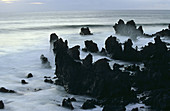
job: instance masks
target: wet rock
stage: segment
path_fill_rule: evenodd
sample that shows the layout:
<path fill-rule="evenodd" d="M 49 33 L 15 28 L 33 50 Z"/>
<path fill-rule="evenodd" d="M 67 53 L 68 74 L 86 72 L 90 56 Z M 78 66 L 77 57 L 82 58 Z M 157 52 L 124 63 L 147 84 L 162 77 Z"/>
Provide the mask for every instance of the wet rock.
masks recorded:
<path fill-rule="evenodd" d="M 32 78 L 33 76 L 32 72 L 31 74 L 30 72 L 27 76 L 27 78 Z"/>
<path fill-rule="evenodd" d="M 118 59 L 122 58 L 122 49 L 121 44 L 117 41 L 116 37 L 113 37 L 111 36 L 107 38 L 105 42 L 105 47 L 108 54 L 112 54 L 111 55 L 113 59 Z"/>
<path fill-rule="evenodd" d="M 5 93 L 17 93 L 13 90 L 10 90 L 3 87 L 1 87 L 0 90 L 0 92 Z"/>
<path fill-rule="evenodd" d="M 88 49 L 86 50 L 93 53 L 97 53 L 99 50 L 96 43 L 95 44 L 92 40 L 88 40 L 86 41 L 85 42 L 85 49 Z"/>
<path fill-rule="evenodd" d="M 44 68 L 51 68 L 50 62 L 49 62 L 47 57 L 46 57 L 42 54 L 40 57 L 42 64 Z"/>
<path fill-rule="evenodd" d="M 54 33 L 53 32 L 50 36 L 50 42 L 54 42 L 58 40 L 58 36 Z"/>
<path fill-rule="evenodd" d="M 103 48 L 102 49 L 100 52 L 101 55 L 106 56 L 107 54 L 106 50 L 107 49 Z"/>
<path fill-rule="evenodd" d="M 90 31 L 89 27 L 82 27 L 81 30 L 80 35 L 92 35 L 92 33 Z"/>
<path fill-rule="evenodd" d="M 80 56 L 79 58 L 80 54 L 80 50 L 79 52 L 80 47 L 81 46 L 77 45 L 73 47 L 68 50 L 68 53 L 72 58 L 76 60 L 80 60 Z"/>
<path fill-rule="evenodd" d="M 50 79 L 45 79 L 44 82 L 53 84 L 54 82 Z"/>
<path fill-rule="evenodd" d="M 70 100 L 71 99 L 63 99 L 62 104 L 62 106 L 67 108 L 73 110 L 74 108 Z"/>
<path fill-rule="evenodd" d="M 91 109 L 96 108 L 94 102 L 90 100 L 88 100 L 85 102 L 84 103 L 81 108 L 84 109 Z"/>
<path fill-rule="evenodd" d="M 170 25 L 169 23 L 168 28 L 170 31 Z"/>
<path fill-rule="evenodd" d="M 129 21 L 125 24 L 123 20 L 120 19 L 118 22 L 119 23 L 116 23 L 113 27 L 115 30 L 116 34 L 119 34 L 125 36 L 130 36 L 135 38 L 135 37 L 139 36 L 143 36 L 143 30 L 141 25 L 137 30 L 136 25 L 136 23 L 132 20 Z"/>
<path fill-rule="evenodd" d="M 27 84 L 29 83 L 24 80 L 21 80 L 21 83 L 23 84 Z"/>
<path fill-rule="evenodd" d="M 4 105 L 3 101 L 1 99 L 0 104 L 0 109 L 4 109 L 5 106 Z"/>
<path fill-rule="evenodd" d="M 69 100 L 72 102 L 76 102 L 77 100 L 73 97 Z"/>

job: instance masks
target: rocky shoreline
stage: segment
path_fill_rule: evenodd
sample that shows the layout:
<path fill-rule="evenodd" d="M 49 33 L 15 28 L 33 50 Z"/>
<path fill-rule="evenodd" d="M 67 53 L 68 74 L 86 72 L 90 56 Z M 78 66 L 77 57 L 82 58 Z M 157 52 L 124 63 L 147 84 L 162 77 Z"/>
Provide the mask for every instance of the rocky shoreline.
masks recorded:
<path fill-rule="evenodd" d="M 150 109 L 163 110 L 170 110 L 170 80 L 170 63 L 170 52 L 167 47 L 166 43 L 161 41 L 160 36 L 156 36 L 153 43 L 148 43 L 148 45 L 143 47 L 141 50 L 135 49 L 132 47 L 133 43 L 131 39 L 129 39 L 124 43 L 119 43 L 116 37 L 109 36 L 105 42 L 105 48 L 102 49 L 102 51 L 99 51 L 97 44 L 92 41 L 85 41 L 85 46 L 82 50 L 89 53 L 84 59 L 80 59 L 80 46 L 75 46 L 71 48 L 68 47 L 68 40 L 63 41 L 63 39 L 54 34 L 50 36 L 56 36 L 55 41 L 53 41 L 53 51 L 55 55 L 55 61 L 56 69 L 55 74 L 57 78 L 55 84 L 64 86 L 65 89 L 68 93 L 80 95 L 88 95 L 96 98 L 98 100 L 91 100 L 93 105 L 99 105 L 104 106 L 103 111 L 112 111 L 113 109 L 120 110 L 125 110 L 125 106 L 131 103 L 137 103 L 141 102 L 149 106 L 151 106 Z M 95 61 L 97 62 L 92 63 L 93 57 L 90 53 L 94 53 L 110 57 L 113 59 L 132 62 L 140 62 L 144 64 L 144 68 L 142 68 L 136 64 L 126 67 L 124 65 L 114 64 L 112 70 L 109 64 L 109 60 L 105 58 Z M 143 97 L 137 98 L 137 95 L 141 94 L 144 93 Z M 140 34 L 142 31 L 141 27 L 137 29 L 140 30 Z M 125 45 L 123 48 L 121 44 Z"/>

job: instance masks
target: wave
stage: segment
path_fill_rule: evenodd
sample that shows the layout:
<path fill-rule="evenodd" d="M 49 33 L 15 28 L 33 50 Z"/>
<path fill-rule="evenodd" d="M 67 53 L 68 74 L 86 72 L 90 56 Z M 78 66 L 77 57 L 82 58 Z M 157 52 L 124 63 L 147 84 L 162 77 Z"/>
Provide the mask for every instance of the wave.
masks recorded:
<path fill-rule="evenodd" d="M 28 31 L 32 31 L 37 30 L 35 31 L 46 30 L 61 29 L 68 29 L 79 28 L 83 27 L 98 28 L 108 28 L 106 27 L 110 28 L 108 27 L 112 28 L 114 24 L 113 25 L 97 24 L 83 24 L 85 25 L 79 24 L 81 25 L 59 25 L 43 26 L 35 26 L 29 27 L 17 28 L 13 29 L 9 27 L 10 28 L 4 29 L 0 29 L 0 33 L 14 31 L 19 31 L 23 30 Z M 135 24 L 138 26 L 167 26 L 170 24 L 168 23 L 145 23 L 141 24 Z"/>

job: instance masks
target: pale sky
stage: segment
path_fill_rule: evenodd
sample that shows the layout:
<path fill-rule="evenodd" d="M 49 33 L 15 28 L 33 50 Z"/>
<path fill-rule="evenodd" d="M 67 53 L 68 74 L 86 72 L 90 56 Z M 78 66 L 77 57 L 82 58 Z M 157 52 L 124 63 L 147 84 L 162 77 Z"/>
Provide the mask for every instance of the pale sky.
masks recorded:
<path fill-rule="evenodd" d="M 0 12 L 30 12 L 35 11 L 33 12 L 46 11 L 55 11 L 59 10 L 63 11 L 72 10 L 111 10 L 170 10 L 170 0 L 0 0 Z"/>

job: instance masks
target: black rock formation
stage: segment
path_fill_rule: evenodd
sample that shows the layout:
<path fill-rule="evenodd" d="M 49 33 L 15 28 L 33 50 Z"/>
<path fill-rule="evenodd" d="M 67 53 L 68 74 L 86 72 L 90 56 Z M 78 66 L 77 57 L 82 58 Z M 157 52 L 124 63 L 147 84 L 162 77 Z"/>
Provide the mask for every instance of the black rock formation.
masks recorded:
<path fill-rule="evenodd" d="M 89 27 L 82 27 L 81 30 L 80 35 L 92 35 L 92 33 L 90 31 Z"/>
<path fill-rule="evenodd" d="M 68 54 L 74 59 L 76 60 L 80 60 L 80 56 L 79 58 L 80 52 L 79 51 L 80 47 L 81 46 L 77 45 L 73 47 L 68 50 Z"/>
<path fill-rule="evenodd" d="M 81 108 L 84 109 L 91 109 L 96 108 L 94 102 L 90 100 L 88 100 L 85 102 L 84 103 Z"/>
<path fill-rule="evenodd" d="M 97 53 L 99 50 L 97 44 L 95 43 L 91 40 L 87 40 L 86 42 L 85 40 L 85 49 L 84 47 L 83 51 L 88 51 L 93 53 Z"/>
<path fill-rule="evenodd" d="M 138 94 L 148 91 L 150 92 L 150 101 L 146 103 L 156 109 L 169 109 L 169 104 L 168 99 L 164 99 L 170 97 L 168 90 L 170 85 L 170 74 L 169 70 L 170 64 L 169 66 L 170 60 L 170 52 L 164 42 L 163 43 L 158 35 L 155 39 L 155 43 L 151 43 L 147 46 L 143 47 L 143 49 L 139 51 L 132 47 L 133 43 L 129 38 L 124 44 L 124 49 L 122 49 L 121 43 L 118 42 L 115 37 L 110 37 L 106 40 L 105 44 L 106 48 L 106 53 L 110 54 L 112 58 L 129 61 L 138 61 L 144 64 L 144 68 L 141 70 L 139 66 L 135 65 L 126 67 L 124 72 L 120 69 L 124 65 L 115 64 L 112 71 L 109 64 L 109 60 L 104 58 L 92 63 L 92 58 L 93 58 L 91 54 L 87 55 L 85 59 L 77 61 L 73 55 L 75 54 L 77 59 L 79 56 L 79 50 L 76 49 L 70 55 L 70 50 L 67 46 L 68 42 L 64 42 L 61 38 L 54 42 L 54 49 L 56 70 L 55 74 L 58 79 L 56 84 L 62 85 L 68 93 L 85 95 L 89 95 L 97 98 L 97 99 L 102 101 L 100 105 L 104 105 L 104 111 L 110 110 L 115 107 L 118 110 L 125 110 L 125 106 L 130 103 L 134 103 L 138 102 L 137 95 Z M 159 90 L 160 94 L 161 95 L 156 98 L 153 96 L 156 90 Z M 161 101 L 166 106 L 160 105 L 154 105 L 159 103 L 154 101 Z M 136 91 L 131 90 L 132 87 L 136 87 Z M 128 25 L 135 25 L 131 21 Z M 91 47 L 86 49 L 91 50 Z M 91 41 L 90 44 L 94 44 Z M 97 50 L 92 52 L 98 52 Z M 97 44 L 92 47 L 97 46 Z M 133 74 L 130 73 L 133 72 Z"/>
<path fill-rule="evenodd" d="M 0 90 L 0 92 L 5 93 L 17 93 L 13 90 L 9 90 L 3 87 L 1 87 Z"/>
<path fill-rule="evenodd" d="M 4 109 L 5 106 L 4 105 L 3 101 L 1 99 L 0 104 L 0 109 Z"/>
<path fill-rule="evenodd" d="M 21 83 L 23 84 L 27 84 L 29 83 L 24 80 L 21 80 Z"/>
<path fill-rule="evenodd" d="M 31 74 L 30 72 L 27 76 L 27 78 L 32 78 L 33 76 L 32 72 Z"/>
<path fill-rule="evenodd" d="M 62 106 L 67 108 L 73 110 L 74 108 L 72 104 L 70 99 L 69 98 L 67 99 L 63 99 L 62 104 Z"/>
<path fill-rule="evenodd" d="M 58 36 L 54 33 L 53 32 L 50 36 L 50 43 L 52 42 L 56 42 L 54 41 L 58 40 Z"/>
<path fill-rule="evenodd" d="M 141 25 L 138 29 L 136 26 L 136 24 L 133 20 L 129 21 L 125 24 L 123 20 L 120 19 L 118 22 L 119 23 L 116 23 L 113 27 L 115 30 L 116 34 L 119 34 L 125 36 L 137 37 L 138 36 L 143 36 L 143 29 Z"/>

